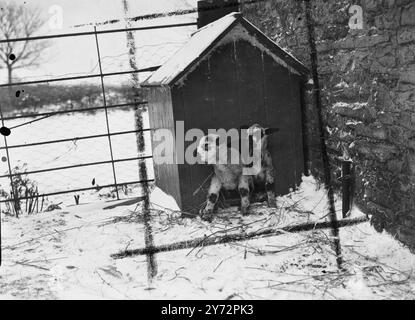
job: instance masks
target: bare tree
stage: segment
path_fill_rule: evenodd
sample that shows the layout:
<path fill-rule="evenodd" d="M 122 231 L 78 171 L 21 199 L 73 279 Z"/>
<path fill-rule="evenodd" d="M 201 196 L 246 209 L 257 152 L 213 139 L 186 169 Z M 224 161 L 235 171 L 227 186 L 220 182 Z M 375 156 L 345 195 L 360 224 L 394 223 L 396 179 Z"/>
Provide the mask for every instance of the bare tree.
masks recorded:
<path fill-rule="evenodd" d="M 46 20 L 42 18 L 39 8 L 31 7 L 25 4 L 18 4 L 8 1 L 0 1 L 0 39 L 26 38 L 33 36 L 44 24 Z M 3 43 L 0 44 L 0 61 L 6 66 L 8 74 L 8 82 L 12 83 L 13 70 L 20 68 L 35 66 L 39 62 L 43 52 L 48 46 L 48 42 L 39 40 L 30 41 L 24 40 L 22 41 Z"/>

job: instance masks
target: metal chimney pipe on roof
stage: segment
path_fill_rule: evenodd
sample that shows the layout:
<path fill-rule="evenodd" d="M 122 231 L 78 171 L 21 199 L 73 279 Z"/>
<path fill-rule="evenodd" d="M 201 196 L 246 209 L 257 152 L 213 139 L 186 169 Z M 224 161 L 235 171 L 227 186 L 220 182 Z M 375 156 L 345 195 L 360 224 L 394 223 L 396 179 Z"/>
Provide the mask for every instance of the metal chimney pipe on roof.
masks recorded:
<path fill-rule="evenodd" d="M 198 14 L 197 25 L 199 29 L 210 23 L 217 20 L 230 13 L 239 11 L 239 0 L 201 0 L 197 2 Z"/>

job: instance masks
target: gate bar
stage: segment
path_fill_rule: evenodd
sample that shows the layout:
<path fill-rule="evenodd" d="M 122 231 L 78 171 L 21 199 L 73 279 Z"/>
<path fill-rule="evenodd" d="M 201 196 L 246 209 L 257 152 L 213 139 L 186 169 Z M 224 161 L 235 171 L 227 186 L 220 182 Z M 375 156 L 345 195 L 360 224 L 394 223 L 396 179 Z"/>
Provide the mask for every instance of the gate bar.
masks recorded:
<path fill-rule="evenodd" d="M 148 156 L 143 156 L 131 158 L 112 160 L 103 161 L 88 163 L 74 165 L 59 167 L 44 169 L 37 170 L 26 172 L 17 173 L 4 175 L 0 175 L 0 178 L 19 176 L 33 174 L 48 172 L 53 171 L 72 169 L 74 168 L 90 166 L 107 164 L 112 163 L 125 162 L 137 160 L 143 160 L 152 158 L 152 155 L 146 155 Z"/>
<path fill-rule="evenodd" d="M 100 135 L 83 136 L 79 137 L 56 140 L 38 142 L 18 145 L 12 145 L 7 147 L 8 149 L 15 148 L 27 147 L 41 145 L 66 142 L 74 141 L 104 137 L 108 137 L 108 134 L 98 134 Z M 110 133 L 109 136 L 121 135 L 126 134 L 136 133 L 139 131 L 135 130 L 129 130 L 131 131 L 127 131 Z M 149 131 L 152 129 L 142 129 L 141 131 L 146 132 L 144 131 Z M 5 147 L 0 147 L 0 150 L 5 149 L 7 148 Z"/>
<path fill-rule="evenodd" d="M 44 197 L 65 194 L 84 191 L 94 190 L 98 189 L 97 187 L 90 187 L 86 188 L 82 188 L 63 191 L 54 192 L 52 193 L 40 194 L 36 196 L 21 197 L 19 200 L 31 199 L 33 198 L 40 197 Z M 140 180 L 122 183 L 118 183 L 117 186 L 122 186 L 126 185 L 139 184 L 152 182 L 155 180 L 153 179 L 149 179 L 145 181 L 144 180 Z M 99 186 L 99 189 L 108 188 L 111 187 L 115 187 L 115 184 L 109 184 L 107 185 Z M 2 203 L 14 201 L 13 199 L 8 199 L 4 200 L 0 200 L 0 203 Z"/>
<path fill-rule="evenodd" d="M 33 118 L 45 116 L 50 116 L 69 113 L 85 112 L 98 110 L 105 109 L 105 107 L 103 106 L 98 106 L 100 107 L 96 107 L 77 109 L 64 110 L 60 111 L 46 112 L 34 114 L 25 114 L 14 116 L 5 117 L 2 119 L 7 120 L 12 120 L 24 118 Z M 132 107 L 136 105 L 137 104 L 148 104 L 146 103 L 148 102 L 145 101 L 141 102 L 134 102 L 119 104 L 111 105 L 107 106 L 107 109 L 114 108 L 131 106 Z"/>
<path fill-rule="evenodd" d="M 56 38 L 60 38 L 76 36 L 82 36 L 98 34 L 116 33 L 130 31 L 150 30 L 155 29 L 171 28 L 175 27 L 194 26 L 198 24 L 195 22 L 191 22 L 189 23 L 180 23 L 176 24 L 158 25 L 141 27 L 129 28 L 118 29 L 104 30 L 98 31 L 95 33 L 94 31 L 84 32 L 73 33 L 59 34 L 40 36 L 29 37 L 17 38 L 8 39 L 4 40 L 0 40 L 0 43 L 6 43 L 24 41 L 38 40 L 42 40 Z"/>
<path fill-rule="evenodd" d="M 38 80 L 22 82 L 14 83 L 0 84 L 0 88 L 3 87 L 20 86 L 25 85 L 29 85 L 45 83 L 64 81 L 76 80 L 92 78 L 103 77 L 114 76 L 128 74 L 144 72 L 149 72 L 158 70 L 161 66 L 153 66 L 145 68 L 134 70 L 123 71 L 107 73 L 104 73 L 80 76 L 64 77 L 60 78 L 54 78 L 43 80 Z"/>

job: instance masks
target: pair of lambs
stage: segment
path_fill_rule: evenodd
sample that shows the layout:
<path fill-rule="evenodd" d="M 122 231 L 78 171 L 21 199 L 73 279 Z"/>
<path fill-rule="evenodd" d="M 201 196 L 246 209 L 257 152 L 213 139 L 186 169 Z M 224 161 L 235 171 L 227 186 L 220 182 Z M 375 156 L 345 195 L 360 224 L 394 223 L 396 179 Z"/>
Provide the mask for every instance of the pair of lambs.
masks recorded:
<path fill-rule="evenodd" d="M 245 158 L 238 150 L 227 144 L 219 142 L 219 136 L 215 134 L 208 134 L 201 139 L 198 146 L 197 151 L 202 161 L 209 164 L 213 164 L 214 172 L 209 188 L 206 206 L 201 211 L 202 219 L 209 221 L 213 220 L 213 212 L 221 189 L 230 190 L 238 190 L 240 195 L 241 201 L 240 209 L 243 215 L 247 214 L 250 203 L 250 197 L 255 185 L 264 184 L 267 195 L 268 205 L 271 207 L 276 207 L 276 199 L 274 189 L 274 168 L 272 162 L 271 154 L 268 148 L 267 136 L 279 129 L 264 128 L 256 123 L 247 129 L 246 141 L 240 141 L 240 143 L 249 143 L 249 152 L 251 156 L 257 152 L 260 156 L 260 166 L 254 173 L 243 174 L 253 164 L 247 164 Z M 227 156 L 225 161 L 218 161 L 223 154 Z"/>

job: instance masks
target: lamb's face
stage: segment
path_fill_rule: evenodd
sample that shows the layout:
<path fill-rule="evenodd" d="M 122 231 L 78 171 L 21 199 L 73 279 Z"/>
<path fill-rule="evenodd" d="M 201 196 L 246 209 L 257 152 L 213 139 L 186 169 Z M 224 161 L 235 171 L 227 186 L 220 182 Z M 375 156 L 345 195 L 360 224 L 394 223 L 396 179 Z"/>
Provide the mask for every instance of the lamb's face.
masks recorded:
<path fill-rule="evenodd" d="M 216 163 L 216 159 L 219 145 L 219 135 L 213 134 L 208 134 L 200 139 L 199 144 L 197 148 L 197 152 L 203 162 L 212 164 Z"/>

